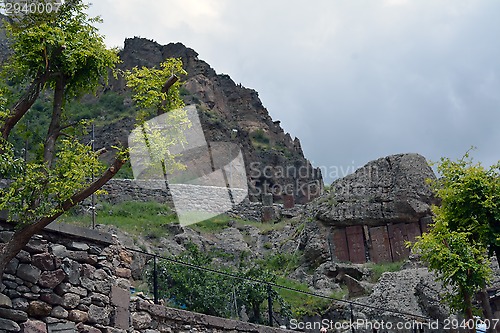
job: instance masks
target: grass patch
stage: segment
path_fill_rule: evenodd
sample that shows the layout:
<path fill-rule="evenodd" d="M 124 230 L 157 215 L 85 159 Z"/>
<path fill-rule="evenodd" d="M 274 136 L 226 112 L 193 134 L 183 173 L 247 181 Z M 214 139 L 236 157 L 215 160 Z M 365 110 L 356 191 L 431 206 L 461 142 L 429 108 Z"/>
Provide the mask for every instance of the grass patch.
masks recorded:
<path fill-rule="evenodd" d="M 270 139 L 267 135 L 263 129 L 258 129 L 250 133 L 250 137 L 252 145 L 257 149 L 263 150 L 267 150 L 271 149 L 271 143 Z"/>
<path fill-rule="evenodd" d="M 141 235 L 150 238 L 159 238 L 167 233 L 165 226 L 170 223 L 177 221 L 177 217 L 167 205 L 154 202 L 127 202 L 125 203 L 115 204 L 103 203 L 101 207 L 97 210 L 96 219 L 97 224 L 111 225 L 115 226 L 124 231 L 133 235 Z M 84 226 L 90 225 L 91 215 L 67 215 L 60 218 L 59 221 L 67 223 L 71 223 Z"/>
<path fill-rule="evenodd" d="M 105 202 L 97 209 L 96 224 L 113 225 L 124 231 L 133 235 L 139 235 L 146 236 L 150 238 L 158 238 L 166 234 L 165 225 L 178 221 L 177 216 L 172 211 L 168 205 L 152 202 L 131 202 L 133 201 L 116 204 L 110 204 Z M 200 222 L 188 225 L 188 227 L 201 233 L 217 233 L 229 227 L 231 221 L 235 226 L 239 227 L 247 225 L 256 227 L 264 234 L 273 230 L 282 230 L 290 221 L 282 221 L 278 223 L 263 223 L 255 221 L 250 221 L 231 217 L 225 214 L 223 214 L 209 218 Z M 58 219 L 59 221 L 73 224 L 88 228 L 92 223 L 90 214 L 81 214 L 69 213 Z M 204 218 L 193 212 L 193 216 L 187 215 L 198 220 Z"/>
<path fill-rule="evenodd" d="M 189 226 L 191 228 L 196 231 L 203 233 L 216 233 L 221 231 L 229 227 L 229 222 L 234 220 L 227 215 L 223 214 L 216 216 L 198 223 L 193 224 Z"/>
<path fill-rule="evenodd" d="M 332 300 L 320 297 L 304 294 L 286 289 L 276 288 L 278 292 L 284 300 L 290 304 L 293 316 L 293 317 L 298 318 L 305 316 L 309 316 L 320 315 L 326 312 L 326 311 L 332 304 Z M 276 284 L 282 285 L 286 287 L 308 292 L 311 292 L 307 285 L 287 278 L 279 277 Z M 329 296 L 338 299 L 343 299 L 347 294 L 347 290 L 346 288 L 333 293 Z"/>
<path fill-rule="evenodd" d="M 241 219 L 232 217 L 226 214 L 222 214 L 188 226 L 191 228 L 202 233 L 216 233 L 221 231 L 229 227 L 230 222 L 233 222 L 235 227 L 248 226 L 252 226 L 258 228 L 260 232 L 264 234 L 276 230 L 282 230 L 286 226 L 290 224 L 290 221 L 286 220 L 283 220 L 278 223 L 264 223 L 256 221 L 248 220 Z"/>
<path fill-rule="evenodd" d="M 293 254 L 291 253 L 284 253 L 270 254 L 265 257 L 266 258 L 258 261 L 262 266 L 275 273 L 284 275 L 293 270 L 299 267 L 302 255 L 301 251 Z"/>
<path fill-rule="evenodd" d="M 401 268 L 404 263 L 404 261 L 398 261 L 400 262 L 382 263 L 370 263 L 366 264 L 366 267 L 370 269 L 372 273 L 371 278 L 371 282 L 375 283 L 379 280 L 383 273 L 388 272 L 395 272 L 401 270 Z"/>

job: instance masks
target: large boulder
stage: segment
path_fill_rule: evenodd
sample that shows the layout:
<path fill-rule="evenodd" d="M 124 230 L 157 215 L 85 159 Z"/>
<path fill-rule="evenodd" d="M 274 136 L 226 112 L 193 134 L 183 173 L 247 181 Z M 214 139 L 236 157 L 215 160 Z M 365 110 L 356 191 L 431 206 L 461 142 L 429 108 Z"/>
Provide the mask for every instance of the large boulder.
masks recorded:
<path fill-rule="evenodd" d="M 337 180 L 332 184 L 330 193 L 317 200 L 313 205 L 315 218 L 328 225 L 345 226 L 360 224 L 372 226 L 393 223 L 409 223 L 418 222 L 422 217 L 430 215 L 431 204 L 436 203 L 426 179 L 435 179 L 435 175 L 424 157 L 418 154 L 400 154 L 378 159 L 367 164 L 352 174 Z"/>

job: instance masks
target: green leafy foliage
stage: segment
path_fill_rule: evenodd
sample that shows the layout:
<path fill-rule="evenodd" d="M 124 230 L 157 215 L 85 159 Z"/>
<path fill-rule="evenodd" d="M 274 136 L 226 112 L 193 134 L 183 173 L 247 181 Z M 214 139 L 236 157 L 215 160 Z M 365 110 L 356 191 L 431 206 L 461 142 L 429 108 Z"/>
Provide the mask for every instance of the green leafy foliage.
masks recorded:
<path fill-rule="evenodd" d="M 49 74 L 48 82 L 52 84 L 52 79 L 61 74 L 66 78 L 66 96 L 75 96 L 95 90 L 102 79 L 107 80 L 109 70 L 119 61 L 117 50 L 110 50 L 106 48 L 103 37 L 99 34 L 95 24 L 101 21 L 99 17 L 89 17 L 86 13 L 87 5 L 81 1 L 70 1 L 61 6 L 59 12 L 47 13 L 32 13 L 10 23 L 5 26 L 12 41 L 13 55 L 7 65 L 7 72 L 10 79 L 20 82 L 28 82 L 42 74 Z"/>
<path fill-rule="evenodd" d="M 231 285 L 228 280 L 209 272 L 196 270 L 188 267 L 171 263 L 167 261 L 160 261 L 158 265 L 159 278 L 161 282 L 159 290 L 161 297 L 168 300 L 169 304 L 179 307 L 184 307 L 190 310 L 212 315 L 221 316 L 228 316 L 228 305 L 230 302 L 230 295 Z M 200 251 L 195 245 L 190 245 L 188 250 L 179 256 L 178 259 L 194 265 L 206 266 L 211 262 L 211 258 L 206 254 Z"/>
<path fill-rule="evenodd" d="M 135 110 L 131 107 L 124 104 L 125 95 L 110 91 L 105 92 L 101 93 L 94 99 L 87 98 L 68 103 L 67 106 L 68 112 L 75 121 L 86 119 L 92 119 L 98 125 L 104 125 L 112 123 L 125 117 L 132 118 L 135 116 Z"/>
<path fill-rule="evenodd" d="M 60 92 L 63 97 L 59 100 L 40 99 L 27 114 L 31 116 L 31 126 L 28 117 L 23 113 L 19 114 L 24 121 L 18 124 L 18 136 L 14 135 L 10 144 L 2 143 L 3 164 L 12 163 L 12 168 L 2 168 L 2 177 L 7 177 L 12 180 L 8 188 L 1 190 L 0 209 L 8 209 L 11 217 L 23 223 L 33 223 L 44 217 L 54 216 L 63 211 L 63 205 L 75 194 L 89 185 L 89 175 L 103 171 L 103 166 L 89 145 L 83 144 L 76 138 L 82 123 L 70 124 L 65 104 L 67 99 L 85 93 L 93 91 L 108 77 L 108 70 L 112 69 L 118 61 L 117 51 L 105 48 L 104 40 L 93 24 L 99 22 L 99 18 L 91 18 L 86 13 L 87 5 L 78 0 L 65 3 L 57 13 L 32 13 L 6 23 L 6 28 L 12 41 L 13 54 L 3 68 L 3 75 L 12 82 L 11 91 L 7 95 L 10 99 L 19 97 L 13 91 L 20 88 L 25 82 L 34 82 L 45 76 L 43 88 L 50 87 Z M 18 158 L 12 142 L 17 143 L 29 139 L 35 148 L 27 161 Z M 54 148 L 46 148 L 50 135 L 54 144 Z M 3 112 L 3 120 L 11 116 L 9 112 Z M 50 123 L 50 134 L 46 134 Z M 62 84 L 56 87 L 56 81 Z M 13 99 L 5 103 L 14 103 Z M 42 152 L 45 148 L 45 158 Z"/>
<path fill-rule="evenodd" d="M 180 90 L 181 85 L 179 81 L 175 82 L 165 93 L 164 89 L 165 83 L 173 76 L 179 76 L 188 74 L 183 68 L 182 59 L 170 58 L 160 64 L 160 68 L 149 68 L 145 67 L 133 69 L 124 73 L 127 82 L 127 86 L 134 91 L 133 99 L 136 103 L 141 112 L 138 118 L 140 122 L 151 117 L 151 109 L 156 113 L 158 109 L 164 112 L 184 107 L 184 103 L 181 97 Z"/>
<path fill-rule="evenodd" d="M 142 134 L 132 136 L 131 151 L 132 156 L 143 156 L 147 153 L 149 161 L 140 174 L 142 179 L 158 179 L 157 175 L 161 175 L 165 178 L 167 174 L 172 173 L 177 170 L 182 170 L 186 167 L 177 160 L 182 155 L 171 153 L 171 146 L 186 144 L 185 131 L 191 127 L 180 93 L 180 84 L 178 80 L 166 89 L 166 85 L 171 79 L 186 74 L 181 59 L 171 58 L 160 64 L 160 69 L 154 68 L 135 68 L 124 73 L 127 82 L 127 86 L 133 90 L 132 98 L 135 102 L 139 110 L 137 118 Z M 152 126 L 146 120 L 153 116 L 152 111 L 155 111 L 159 121 Z M 165 112 L 169 112 L 162 117 Z"/>
<path fill-rule="evenodd" d="M 256 282 L 224 276 L 210 271 L 206 271 L 184 266 L 178 263 L 167 261 L 161 261 L 157 264 L 160 284 L 159 289 L 160 296 L 167 301 L 170 305 L 185 308 L 189 310 L 217 316 L 228 317 L 236 315 L 244 304 L 249 314 L 251 321 L 259 323 L 263 322 L 262 314 L 269 291 L 277 306 L 276 310 L 285 315 L 289 315 L 289 307 L 274 289 L 269 290 L 267 285 Z M 194 244 L 189 244 L 185 252 L 176 258 L 180 261 L 199 266 L 209 268 L 213 267 L 212 262 L 213 257 L 207 253 L 203 252 Z M 222 270 L 249 279 L 256 279 L 272 283 L 276 282 L 277 277 L 268 270 L 261 267 L 252 265 L 248 267 L 241 267 L 237 272 L 227 267 Z M 148 272 L 148 280 L 152 283 L 152 271 L 151 268 Z"/>
<path fill-rule="evenodd" d="M 294 318 L 301 318 L 305 316 L 320 316 L 327 312 L 328 308 L 332 307 L 332 299 L 318 297 L 286 289 L 278 289 L 278 292 L 290 306 Z M 310 288 L 306 283 L 302 283 L 285 277 L 279 277 L 277 280 L 278 284 L 290 288 L 306 292 L 310 292 Z M 347 288 L 345 287 L 342 289 L 331 293 L 330 297 L 338 299 L 343 299 L 348 293 Z"/>
<path fill-rule="evenodd" d="M 17 176 L 22 174 L 25 167 L 24 162 L 21 158 L 15 156 L 14 149 L 12 144 L 0 138 L 0 151 L 2 152 L 0 155 L 0 179 L 10 179 Z"/>
<path fill-rule="evenodd" d="M 26 163 L 23 159 L 15 158 L 11 148 L 7 150 L 0 160 L 0 165 L 13 164 L 8 168 L 1 168 L 1 178 L 8 178 L 13 181 L 8 188 L 0 190 L 0 210 L 8 209 L 11 217 L 23 223 L 31 223 L 45 216 L 51 216 L 63 211 L 61 205 L 76 193 L 88 185 L 88 175 L 94 172 L 103 171 L 103 166 L 89 145 L 84 145 L 73 139 L 62 139 L 57 155 L 55 165 L 49 169 L 42 163 L 32 162 Z"/>
<path fill-rule="evenodd" d="M 468 152 L 462 159 L 455 161 L 443 158 L 437 169 L 442 176 L 432 184 L 437 196 L 441 199 L 441 206 L 434 208 L 434 213 L 442 219 L 448 222 L 449 228 L 457 231 L 470 233 L 470 237 L 489 249 L 491 253 L 500 251 L 500 162 L 486 170 L 480 163 L 474 163 Z"/>
<path fill-rule="evenodd" d="M 422 260 L 428 264 L 429 268 L 437 273 L 439 281 L 442 281 L 444 285 L 451 289 L 443 295 L 446 302 L 452 309 L 464 313 L 472 307 L 471 297 L 477 293 L 489 280 L 491 272 L 486 254 L 486 249 L 480 244 L 471 240 L 471 233 L 452 231 L 445 221 L 438 220 L 434 226 L 431 232 L 423 235 L 414 246 L 414 250 L 422 255 Z"/>
<path fill-rule="evenodd" d="M 441 201 L 441 206 L 433 206 L 434 224 L 429 233 L 423 235 L 413 246 L 413 250 L 421 254 L 422 260 L 428 264 L 429 268 L 437 273 L 438 279 L 451 289 L 445 295 L 445 300 L 452 309 L 465 313 L 468 318 L 472 318 L 473 308 L 472 299 L 474 295 L 486 286 L 489 281 L 491 274 L 488 256 L 488 249 L 499 256 L 500 216 L 500 163 L 487 170 L 479 164 L 474 164 L 468 153 L 462 159 L 455 161 L 445 158 L 441 159 L 438 169 L 441 177 L 431 183 L 436 195 Z"/>
<path fill-rule="evenodd" d="M 263 259 L 258 261 L 259 265 L 271 271 L 285 275 L 290 272 L 299 267 L 301 260 L 302 252 L 290 253 L 282 252 L 284 253 L 272 253 L 268 255 Z"/>

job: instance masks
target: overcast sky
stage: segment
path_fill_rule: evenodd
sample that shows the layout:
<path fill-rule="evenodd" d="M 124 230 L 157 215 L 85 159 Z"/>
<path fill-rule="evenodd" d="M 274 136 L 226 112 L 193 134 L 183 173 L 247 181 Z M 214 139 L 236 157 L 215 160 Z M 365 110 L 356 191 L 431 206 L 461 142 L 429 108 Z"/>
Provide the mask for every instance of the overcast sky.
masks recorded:
<path fill-rule="evenodd" d="M 90 13 L 100 15 L 105 22 L 100 26 L 109 46 L 123 46 L 124 38 L 138 36 L 154 40 L 161 44 L 180 42 L 193 49 L 219 73 L 229 74 L 235 82 L 256 90 L 273 119 L 280 120 L 285 131 L 300 139 L 306 156 L 316 165 L 326 168 L 331 177 L 339 176 L 374 159 L 395 153 L 416 152 L 435 162 L 441 157 L 459 158 L 472 146 L 476 146 L 475 159 L 488 166 L 500 161 L 500 19 L 500 0 L 315 0 L 309 1 L 283 0 L 95 0 Z"/>

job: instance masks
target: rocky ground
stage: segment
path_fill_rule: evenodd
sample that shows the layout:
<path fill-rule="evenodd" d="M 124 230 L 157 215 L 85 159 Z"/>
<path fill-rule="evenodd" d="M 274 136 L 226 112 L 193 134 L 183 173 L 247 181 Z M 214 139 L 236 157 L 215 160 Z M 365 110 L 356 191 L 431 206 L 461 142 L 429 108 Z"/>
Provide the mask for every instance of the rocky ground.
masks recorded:
<path fill-rule="evenodd" d="M 376 273 L 380 274 L 381 267 L 371 263 L 355 264 L 339 261 L 335 254 L 335 244 L 331 243 L 331 231 L 336 228 L 359 224 L 375 227 L 403 219 L 405 223 L 416 223 L 430 214 L 430 205 L 436 202 L 424 180 L 434 176 L 423 157 L 413 154 L 392 156 L 374 161 L 352 175 L 333 183 L 334 190 L 305 206 L 298 206 L 291 210 L 285 210 L 279 205 L 275 206 L 277 220 L 267 224 L 259 223 L 261 203 L 249 203 L 229 213 L 232 217 L 214 230 L 205 230 L 195 226 L 187 227 L 176 224 L 168 224 L 163 235 L 148 239 L 136 236 L 132 237 L 113 227 L 105 227 L 107 231 L 116 235 L 122 244 L 130 248 L 166 256 L 175 256 L 185 250 L 187 244 L 193 243 L 206 252 L 214 251 L 225 254 L 217 257 L 215 261 L 222 265 L 237 265 L 243 259 L 249 262 L 280 254 L 297 257 L 285 271 L 288 278 L 307 284 L 311 292 L 326 296 L 344 294 L 342 301 L 354 301 L 352 316 L 359 319 L 408 320 L 416 318 L 425 318 L 442 321 L 450 315 L 448 309 L 440 303 L 443 286 L 435 281 L 435 276 L 424 267 L 413 254 L 409 259 L 400 262 L 397 271 L 386 271 L 377 280 Z M 331 308 L 312 320 L 327 318 L 338 320 L 347 319 L 351 316 L 349 303 L 332 301 Z M 141 280 L 147 258 L 137 254 L 132 264 L 132 274 L 135 280 Z M 491 286 L 500 287 L 500 272 L 496 264 Z M 367 170 L 377 170 L 368 177 Z M 345 188 L 353 188 L 357 191 L 346 192 Z"/>
<path fill-rule="evenodd" d="M 349 264 L 327 260 L 318 265 L 318 261 L 311 258 L 311 251 L 307 252 L 309 257 L 302 251 L 304 235 L 309 232 L 304 223 L 312 223 L 304 220 L 304 216 L 296 216 L 283 225 L 277 225 L 277 229 L 270 229 L 265 231 L 255 226 L 245 225 L 235 221 L 229 221 L 227 227 L 215 233 L 205 233 L 197 231 L 192 228 L 173 224 L 167 226 L 168 235 L 152 241 L 142 238 L 132 237 L 113 227 L 104 227 L 109 231 L 115 234 L 125 246 L 148 252 L 167 256 L 176 255 L 185 250 L 186 243 L 194 243 L 205 251 L 216 249 L 230 255 L 219 258 L 221 265 L 235 264 L 244 253 L 247 260 L 261 259 L 268 255 L 279 253 L 297 253 L 300 257 L 299 265 L 289 272 L 288 277 L 308 284 L 312 292 L 324 295 L 347 288 L 349 294 L 344 298 L 389 311 L 384 311 L 358 307 L 357 317 L 374 317 L 390 319 L 406 317 L 402 315 L 393 314 L 390 310 L 400 311 L 434 319 L 443 319 L 449 316 L 447 309 L 439 302 L 439 294 L 444 288 L 435 281 L 435 277 L 413 257 L 404 263 L 400 271 L 383 273 L 378 281 L 373 282 L 373 271 L 370 265 Z M 132 265 L 132 275 L 136 280 L 141 280 L 146 258 L 137 255 Z M 492 282 L 496 285 L 500 285 L 500 274 L 498 266 L 494 266 L 496 274 Z"/>

